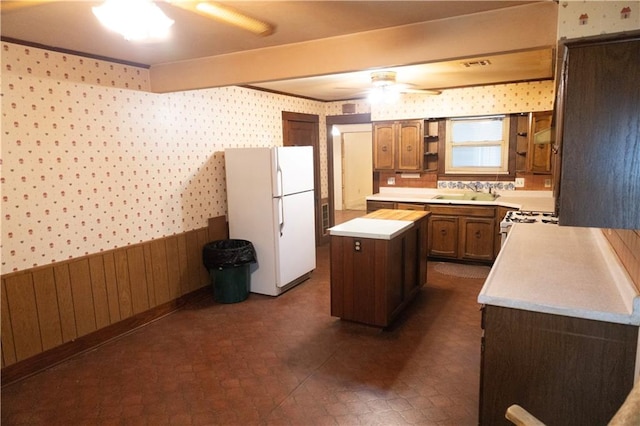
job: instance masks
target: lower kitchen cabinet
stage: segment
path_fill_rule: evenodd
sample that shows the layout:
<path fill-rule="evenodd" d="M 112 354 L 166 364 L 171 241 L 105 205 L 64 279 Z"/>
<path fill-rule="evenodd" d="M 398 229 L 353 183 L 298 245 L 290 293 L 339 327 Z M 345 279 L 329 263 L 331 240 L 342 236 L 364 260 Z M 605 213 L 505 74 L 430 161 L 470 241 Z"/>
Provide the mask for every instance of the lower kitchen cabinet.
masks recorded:
<path fill-rule="evenodd" d="M 458 258 L 458 216 L 432 215 L 429 220 L 428 241 L 428 256 Z"/>
<path fill-rule="evenodd" d="M 460 241 L 460 258 L 467 260 L 490 261 L 494 261 L 494 241 L 495 219 L 491 218 L 459 217 Z"/>
<path fill-rule="evenodd" d="M 492 262 L 495 258 L 495 207 L 470 206 L 462 205 L 430 205 L 429 210 L 433 213 L 429 219 L 428 246 L 428 255 L 433 257 Z"/>
<path fill-rule="evenodd" d="M 479 423 L 486 426 L 513 425 L 505 419 L 506 409 L 513 404 L 520 405 L 548 426 L 559 425 L 565 426 L 606 425 L 622 404 L 633 386 L 638 332 L 638 326 L 612 323 L 488 305 L 483 308 L 482 319 L 484 334 L 482 340 Z"/>

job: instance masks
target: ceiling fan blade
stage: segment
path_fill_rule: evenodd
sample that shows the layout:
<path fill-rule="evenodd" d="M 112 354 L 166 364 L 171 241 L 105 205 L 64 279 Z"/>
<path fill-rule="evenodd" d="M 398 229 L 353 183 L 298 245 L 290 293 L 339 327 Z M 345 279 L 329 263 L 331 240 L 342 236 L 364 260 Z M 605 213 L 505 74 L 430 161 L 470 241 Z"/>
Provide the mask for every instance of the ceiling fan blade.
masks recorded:
<path fill-rule="evenodd" d="M 199 2 L 180 0 L 166 0 L 170 4 L 206 17 L 216 19 L 224 23 L 230 24 L 248 31 L 260 36 L 267 36 L 275 33 L 275 26 L 271 24 L 249 16 L 235 9 L 216 2 L 207 1 Z"/>
<path fill-rule="evenodd" d="M 3 12 L 8 12 L 12 11 L 26 8 L 36 6 L 47 3 L 51 3 L 56 0 L 31 0 L 29 1 L 0 1 L 0 10 Z"/>
<path fill-rule="evenodd" d="M 418 94 L 435 95 L 439 95 L 443 92 L 437 90 L 417 89 L 400 89 L 400 92 L 405 93 L 414 93 Z"/>

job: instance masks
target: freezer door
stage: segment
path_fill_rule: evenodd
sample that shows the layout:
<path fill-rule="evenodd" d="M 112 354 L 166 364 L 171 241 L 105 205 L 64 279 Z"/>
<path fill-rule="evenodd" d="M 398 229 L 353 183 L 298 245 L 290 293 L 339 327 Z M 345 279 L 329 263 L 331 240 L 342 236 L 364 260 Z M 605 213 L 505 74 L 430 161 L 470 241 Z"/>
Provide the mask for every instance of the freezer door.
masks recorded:
<path fill-rule="evenodd" d="M 314 198 L 313 191 L 307 191 L 301 193 L 274 199 L 274 210 L 279 222 L 276 228 L 276 233 L 275 237 L 277 241 L 276 260 L 277 286 L 282 287 L 316 268 Z"/>
<path fill-rule="evenodd" d="M 273 166 L 275 170 L 273 184 L 273 192 L 274 196 L 280 196 L 293 194 L 314 189 L 313 156 L 313 148 L 309 146 L 294 146 L 290 147 L 277 147 L 273 149 Z"/>

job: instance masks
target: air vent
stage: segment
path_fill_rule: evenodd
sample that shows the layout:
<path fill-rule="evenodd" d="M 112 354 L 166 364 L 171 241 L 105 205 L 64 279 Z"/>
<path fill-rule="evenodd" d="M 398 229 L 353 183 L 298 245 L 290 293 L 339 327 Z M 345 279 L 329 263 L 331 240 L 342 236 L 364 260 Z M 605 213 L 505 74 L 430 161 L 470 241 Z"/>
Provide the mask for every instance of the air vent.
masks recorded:
<path fill-rule="evenodd" d="M 461 64 L 468 68 L 471 67 L 479 67 L 491 65 L 491 62 L 488 60 L 476 60 L 478 61 L 474 61 L 464 62 Z"/>
<path fill-rule="evenodd" d="M 322 223 L 322 235 L 327 235 L 330 222 L 329 212 L 329 208 L 328 204 L 324 203 L 321 205 Z"/>

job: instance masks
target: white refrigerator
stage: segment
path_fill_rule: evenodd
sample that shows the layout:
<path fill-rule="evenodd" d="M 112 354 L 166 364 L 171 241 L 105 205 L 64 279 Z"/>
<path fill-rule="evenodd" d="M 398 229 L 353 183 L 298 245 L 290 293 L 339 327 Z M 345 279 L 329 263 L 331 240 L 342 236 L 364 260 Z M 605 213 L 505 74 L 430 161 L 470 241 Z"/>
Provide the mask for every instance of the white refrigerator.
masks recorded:
<path fill-rule="evenodd" d="M 250 292 L 276 296 L 305 280 L 316 267 L 313 151 L 311 146 L 252 148 L 230 148 L 225 150 L 225 162 L 227 193 L 229 233 L 231 239 L 243 239 L 252 242 L 256 251 L 257 263 L 251 265 Z"/>

